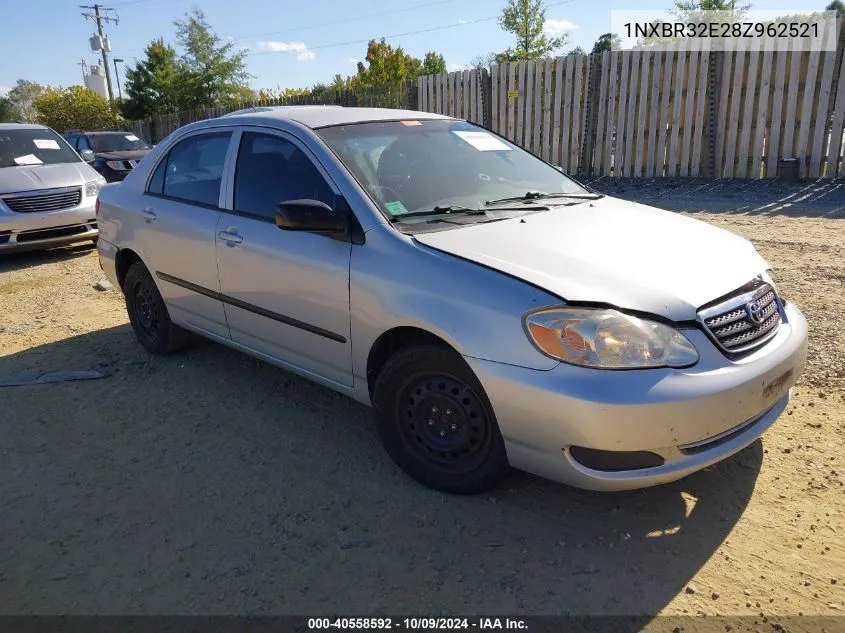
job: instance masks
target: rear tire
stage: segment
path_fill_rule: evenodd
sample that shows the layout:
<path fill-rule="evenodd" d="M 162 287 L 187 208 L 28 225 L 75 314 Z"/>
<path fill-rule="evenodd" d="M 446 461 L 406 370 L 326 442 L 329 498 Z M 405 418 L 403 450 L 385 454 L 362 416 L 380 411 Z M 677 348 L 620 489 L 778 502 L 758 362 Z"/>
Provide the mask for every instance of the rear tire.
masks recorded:
<path fill-rule="evenodd" d="M 456 494 L 476 494 L 495 487 L 508 472 L 508 463 L 504 443 L 491 405 L 480 383 L 462 357 L 452 350 L 434 344 L 401 349 L 388 361 L 380 373 L 374 386 L 373 401 L 378 432 L 387 452 L 403 471 L 420 483 L 435 490 Z"/>
<path fill-rule="evenodd" d="M 151 275 L 142 262 L 132 264 L 126 274 L 123 287 L 129 320 L 141 345 L 150 353 L 158 355 L 166 355 L 182 349 L 188 345 L 191 339 L 191 333 L 171 323 L 168 311 Z"/>

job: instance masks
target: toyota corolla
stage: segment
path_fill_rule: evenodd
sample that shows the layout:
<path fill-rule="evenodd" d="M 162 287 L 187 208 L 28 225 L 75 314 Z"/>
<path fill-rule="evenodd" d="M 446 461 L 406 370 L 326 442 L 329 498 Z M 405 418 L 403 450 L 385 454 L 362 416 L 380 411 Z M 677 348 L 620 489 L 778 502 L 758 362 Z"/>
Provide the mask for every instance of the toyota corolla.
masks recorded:
<path fill-rule="evenodd" d="M 691 218 L 597 193 L 502 137 L 463 120 L 414 111 L 301 106 L 255 109 L 185 126 L 161 142 L 120 186 L 106 185 L 99 197 L 100 261 L 109 278 L 124 291 L 130 321 L 141 344 L 152 354 L 174 353 L 195 333 L 281 366 L 373 407 L 378 431 L 389 454 L 407 474 L 433 489 L 473 494 L 495 485 L 511 466 L 590 490 L 621 490 L 670 482 L 731 456 L 757 439 L 784 410 L 805 363 L 807 324 L 799 309 L 780 292 L 768 264 L 744 238 Z"/>

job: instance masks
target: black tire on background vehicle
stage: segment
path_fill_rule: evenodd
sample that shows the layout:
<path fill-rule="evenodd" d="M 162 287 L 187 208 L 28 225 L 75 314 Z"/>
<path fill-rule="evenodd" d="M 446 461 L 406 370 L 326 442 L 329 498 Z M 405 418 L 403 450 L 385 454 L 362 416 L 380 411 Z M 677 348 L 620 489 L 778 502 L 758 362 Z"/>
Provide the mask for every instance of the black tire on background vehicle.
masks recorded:
<path fill-rule="evenodd" d="M 434 345 L 421 345 L 402 349 L 389 359 L 377 378 L 374 388 L 373 401 L 378 433 L 389 455 L 408 475 L 424 485 L 437 490 L 457 494 L 474 494 L 493 488 L 508 472 L 508 463 L 503 440 L 491 405 L 480 383 L 462 357 L 452 350 Z"/>
<path fill-rule="evenodd" d="M 149 272 L 143 263 L 137 262 L 130 266 L 124 279 L 123 290 L 130 322 L 141 345 L 150 353 L 164 355 L 177 351 L 185 347 L 191 341 L 191 333 L 173 324 L 170 318 L 165 304 Z"/>

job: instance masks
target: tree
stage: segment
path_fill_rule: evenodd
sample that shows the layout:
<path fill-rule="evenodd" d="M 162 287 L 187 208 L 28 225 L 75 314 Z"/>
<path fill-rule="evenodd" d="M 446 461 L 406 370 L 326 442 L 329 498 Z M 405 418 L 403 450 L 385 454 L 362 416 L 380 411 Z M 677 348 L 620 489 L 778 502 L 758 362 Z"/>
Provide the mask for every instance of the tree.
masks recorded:
<path fill-rule="evenodd" d="M 545 9 L 541 0 L 508 0 L 508 4 L 502 11 L 498 24 L 506 31 L 516 36 L 517 42 L 515 48 L 510 48 L 498 56 L 500 61 L 532 60 L 546 57 L 563 46 L 567 40 L 567 36 L 549 37 L 544 33 L 545 19 Z"/>
<path fill-rule="evenodd" d="M 595 43 L 592 52 L 594 54 L 606 51 L 621 50 L 621 39 L 616 33 L 605 33 L 600 36 Z"/>
<path fill-rule="evenodd" d="M 14 87 L 7 93 L 7 98 L 11 103 L 15 109 L 17 115 L 21 122 L 34 122 L 36 113 L 33 107 L 34 100 L 45 91 L 45 87 L 35 82 L 19 79 Z"/>
<path fill-rule="evenodd" d="M 424 57 L 420 74 L 423 75 L 430 75 L 445 74 L 447 71 L 446 63 L 443 55 L 435 52 L 427 52 Z"/>
<path fill-rule="evenodd" d="M 840 0 L 834 0 L 824 8 L 827 11 L 835 11 L 839 19 L 845 18 L 845 4 Z"/>
<path fill-rule="evenodd" d="M 585 50 L 581 47 L 580 46 L 576 46 L 576 47 L 572 49 L 566 53 L 567 56 L 572 55 L 585 55 L 587 54 Z"/>
<path fill-rule="evenodd" d="M 195 7 L 184 19 L 175 21 L 178 43 L 184 51 L 179 60 L 179 79 L 180 107 L 187 109 L 202 108 L 234 103 L 246 100 L 253 94 L 247 83 L 251 77 L 246 69 L 245 58 L 247 51 L 237 49 L 234 42 L 223 43 L 220 37 L 213 32 L 202 11 Z"/>
<path fill-rule="evenodd" d="M 0 97 L 0 122 L 15 122 L 19 120 L 20 116 L 17 108 L 8 97 Z"/>
<path fill-rule="evenodd" d="M 497 54 L 490 52 L 484 54 L 478 55 L 471 59 L 469 63 L 470 67 L 478 69 L 488 68 L 497 62 Z"/>
<path fill-rule="evenodd" d="M 37 122 L 48 126 L 59 132 L 69 129 L 75 129 L 94 130 L 106 128 L 112 128 L 118 125 L 119 121 L 108 100 L 87 88 L 80 86 L 72 86 L 68 88 L 46 88 L 42 94 L 35 98 L 33 105 Z"/>
<path fill-rule="evenodd" d="M 702 11 L 722 11 L 737 14 L 743 14 L 750 8 L 751 4 L 745 4 L 737 6 L 736 0 L 676 0 L 675 5 L 675 10 L 679 18 L 684 18 Z"/>
<path fill-rule="evenodd" d="M 180 104 L 180 71 L 176 57 L 176 51 L 159 38 L 151 42 L 145 49 L 146 58 L 127 70 L 125 85 L 126 98 L 122 110 L 125 117 L 132 119 L 139 119 L 178 111 Z"/>
<path fill-rule="evenodd" d="M 446 64 L 443 56 L 434 52 L 426 53 L 424 61 L 409 55 L 400 47 L 394 49 L 383 37 L 380 41 L 372 40 L 368 43 L 366 59 L 367 65 L 362 62 L 358 62 L 357 69 L 357 77 L 353 79 L 353 85 L 358 81 L 362 87 L 388 86 L 414 79 L 424 74 L 442 74 L 446 72 Z"/>

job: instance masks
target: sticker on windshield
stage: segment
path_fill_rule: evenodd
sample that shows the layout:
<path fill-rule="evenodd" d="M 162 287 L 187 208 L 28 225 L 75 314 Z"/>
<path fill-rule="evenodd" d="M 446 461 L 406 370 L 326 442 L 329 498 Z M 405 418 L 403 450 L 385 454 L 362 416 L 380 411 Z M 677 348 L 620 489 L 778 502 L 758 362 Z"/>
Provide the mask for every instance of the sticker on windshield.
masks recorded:
<path fill-rule="evenodd" d="M 60 147 L 57 141 L 52 139 L 33 139 L 35 146 L 39 149 L 50 149 L 59 150 Z"/>
<path fill-rule="evenodd" d="M 131 134 L 129 135 L 125 135 L 125 139 L 132 142 L 137 141 L 140 139 L 136 136 Z"/>
<path fill-rule="evenodd" d="M 391 201 L 385 203 L 385 208 L 393 215 L 400 215 L 408 212 L 408 210 L 401 201 Z"/>
<path fill-rule="evenodd" d="M 507 145 L 503 142 L 487 132 L 463 131 L 453 131 L 454 134 L 471 145 L 479 151 L 511 151 L 512 148 Z"/>
<path fill-rule="evenodd" d="M 30 154 L 14 158 L 14 162 L 18 165 L 33 165 L 42 164 L 42 162 L 36 155 Z"/>

